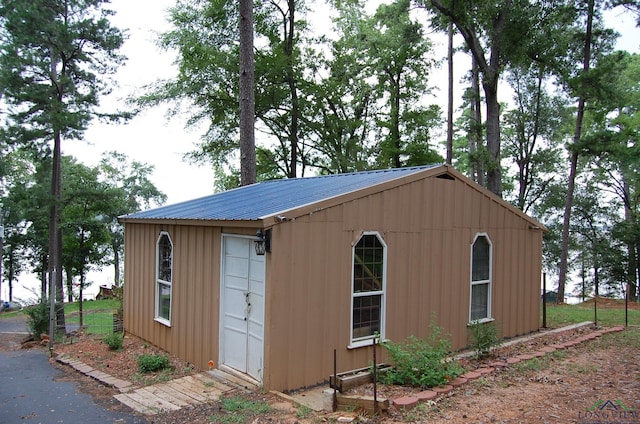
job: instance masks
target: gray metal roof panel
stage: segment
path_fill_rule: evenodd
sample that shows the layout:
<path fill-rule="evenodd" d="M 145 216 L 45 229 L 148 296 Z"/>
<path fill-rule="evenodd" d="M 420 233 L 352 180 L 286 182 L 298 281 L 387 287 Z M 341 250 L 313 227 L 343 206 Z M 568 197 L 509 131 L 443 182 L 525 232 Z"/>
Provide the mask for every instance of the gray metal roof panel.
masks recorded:
<path fill-rule="evenodd" d="M 434 167 L 439 165 L 430 165 L 426 166 L 369 171 L 313 177 L 265 181 L 200 198 L 123 216 L 124 219 L 219 220 L 257 220 L 306 205 L 325 200 L 399 178 Z"/>

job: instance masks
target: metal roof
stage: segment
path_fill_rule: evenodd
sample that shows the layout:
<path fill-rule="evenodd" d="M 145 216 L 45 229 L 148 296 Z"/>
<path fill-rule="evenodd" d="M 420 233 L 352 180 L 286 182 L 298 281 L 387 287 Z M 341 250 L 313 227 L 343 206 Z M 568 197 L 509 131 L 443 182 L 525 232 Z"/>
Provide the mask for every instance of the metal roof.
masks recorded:
<path fill-rule="evenodd" d="M 304 178 L 273 180 L 258 183 L 196 199 L 122 216 L 125 220 L 142 219 L 237 220 L 257 220 L 303 206 L 321 201 L 369 187 L 439 166 L 440 165 L 429 165 L 425 166 L 380 170 Z"/>

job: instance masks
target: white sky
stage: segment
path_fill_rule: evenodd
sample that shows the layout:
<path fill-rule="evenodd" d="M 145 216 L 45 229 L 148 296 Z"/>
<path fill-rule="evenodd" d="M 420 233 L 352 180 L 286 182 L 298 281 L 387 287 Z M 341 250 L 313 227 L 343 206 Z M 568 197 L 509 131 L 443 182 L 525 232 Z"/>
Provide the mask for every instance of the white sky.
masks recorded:
<path fill-rule="evenodd" d="M 63 152 L 76 157 L 79 161 L 92 166 L 97 164 L 103 152 L 113 150 L 126 154 L 130 159 L 155 165 L 155 170 L 151 178 L 157 188 L 167 195 L 169 204 L 204 196 L 213 193 L 213 171 L 207 167 L 188 164 L 183 159 L 183 154 L 193 150 L 201 134 L 196 131 L 189 132 L 183 128 L 187 117 L 176 115 L 167 120 L 166 108 L 157 108 L 143 112 L 125 125 L 94 123 L 86 133 L 85 141 L 63 141 Z M 155 33 L 168 29 L 166 10 L 174 4 L 176 0 L 112 0 L 110 7 L 118 13 L 111 19 L 113 24 L 122 29 L 128 29 L 129 37 L 122 50 L 129 59 L 116 75 L 119 86 L 103 103 L 104 107 L 122 108 L 124 99 L 146 84 L 161 78 L 169 78 L 176 74 L 173 65 L 173 54 L 161 51 L 155 44 Z M 640 33 L 633 18 L 627 14 L 613 13 L 608 18 L 614 28 L 623 34 L 617 48 L 639 52 Z M 31 290 L 40 286 L 34 276 L 23 276 L 14 289 L 14 298 L 25 299 L 34 297 Z M 107 268 L 102 272 L 92 272 L 88 278 L 95 283 L 87 290 L 88 294 L 97 292 L 99 285 L 105 284 L 110 285 L 113 278 L 112 268 Z M 446 87 L 446 73 L 433 75 L 435 79 L 443 77 L 440 87 Z M 3 283 L 0 298 L 8 299 L 8 288 Z M 466 72 L 464 55 L 460 55 L 462 63 L 457 70 L 461 73 Z M 325 17 L 321 10 L 316 10 L 316 21 Z M 446 49 L 446 44 L 436 42 L 434 47 Z M 319 7 L 326 7 L 324 1 L 319 0 Z M 440 95 L 443 99 L 446 94 L 443 90 Z"/>
<path fill-rule="evenodd" d="M 145 111 L 124 125 L 94 123 L 86 133 L 84 141 L 69 141 L 63 144 L 63 153 L 72 155 L 88 165 L 96 165 L 104 151 L 116 151 L 126 154 L 130 159 L 154 165 L 155 169 L 152 179 L 157 188 L 168 196 L 168 204 L 210 194 L 213 190 L 213 171 L 209 168 L 186 163 L 183 159 L 183 154 L 195 149 L 194 143 L 199 143 L 200 133 L 183 129 L 186 119 L 182 116 L 166 117 L 167 107 L 159 107 Z M 112 19 L 113 24 L 122 29 L 128 29 L 129 38 L 125 43 L 121 52 L 129 58 L 115 76 L 119 86 L 103 103 L 104 108 L 125 108 L 124 99 L 133 93 L 140 92 L 140 88 L 159 79 L 172 77 L 175 73 L 172 54 L 160 50 L 155 44 L 155 32 L 168 29 L 165 10 L 173 4 L 175 0 L 113 0 L 110 8 L 118 12 Z"/>

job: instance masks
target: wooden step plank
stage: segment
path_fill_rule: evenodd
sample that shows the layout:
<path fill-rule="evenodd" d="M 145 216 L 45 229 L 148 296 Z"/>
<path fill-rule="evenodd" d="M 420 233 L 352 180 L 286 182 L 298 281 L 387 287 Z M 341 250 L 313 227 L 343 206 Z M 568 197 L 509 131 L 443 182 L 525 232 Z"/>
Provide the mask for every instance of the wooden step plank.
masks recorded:
<path fill-rule="evenodd" d="M 180 409 L 180 407 L 171 403 L 170 402 L 158 397 L 151 392 L 144 388 L 140 388 L 128 394 L 133 398 L 143 404 L 151 408 L 155 407 L 163 411 L 171 411 Z"/>
<path fill-rule="evenodd" d="M 201 402 L 201 401 L 189 395 L 189 392 L 182 391 L 178 385 L 173 385 L 171 381 L 166 383 L 157 385 L 158 388 L 166 392 L 170 395 L 180 399 L 185 402 L 191 405 L 197 404 Z"/>
<path fill-rule="evenodd" d="M 188 393 L 189 396 L 195 399 L 200 402 L 207 402 L 207 397 L 203 394 L 201 390 L 196 390 L 194 382 L 186 380 L 182 378 L 177 380 L 173 380 L 171 383 L 174 388 L 179 391 L 183 393 Z"/>
<path fill-rule="evenodd" d="M 157 403 L 148 395 L 141 394 L 138 390 L 126 393 L 127 397 L 138 403 L 149 410 L 154 412 L 148 414 L 148 415 L 160 413 L 167 411 L 162 406 L 162 405 Z"/>
<path fill-rule="evenodd" d="M 127 394 L 117 394 L 113 396 L 119 401 L 130 408 L 139 413 L 146 415 L 156 415 L 159 411 L 155 409 L 152 409 L 145 405 L 137 401 Z"/>
<path fill-rule="evenodd" d="M 217 388 L 213 386 L 206 386 L 203 382 L 196 378 L 192 378 L 190 379 L 181 379 L 181 381 L 174 381 L 176 390 L 179 390 L 191 396 L 199 399 L 204 398 L 202 401 L 218 400 L 222 392 Z"/>
<path fill-rule="evenodd" d="M 208 375 L 202 374 L 196 374 L 194 377 L 201 381 L 205 387 L 212 387 L 223 393 L 230 392 L 236 390 L 236 386 L 231 386 L 223 382 Z"/>
<path fill-rule="evenodd" d="M 145 389 L 159 398 L 170 403 L 175 405 L 179 408 L 190 405 L 191 404 L 181 399 L 181 396 L 176 396 L 172 393 L 168 392 L 167 390 L 163 390 L 159 385 L 153 385 L 151 386 L 145 387 Z"/>
<path fill-rule="evenodd" d="M 244 379 L 232 374 L 219 369 L 214 369 L 206 372 L 209 376 L 226 384 L 232 384 L 242 389 L 257 389 L 259 386 L 252 382 L 247 379 Z"/>
<path fill-rule="evenodd" d="M 337 393 L 337 409 L 340 410 L 351 411 L 355 409 L 363 409 L 372 414 L 376 412 L 388 410 L 389 406 L 389 401 L 386 399 L 377 399 L 376 403 L 372 396 L 342 395 L 344 394 Z M 377 408 L 375 407 L 377 402 Z"/>
<path fill-rule="evenodd" d="M 157 405 L 161 405 L 161 407 L 168 411 L 173 410 L 177 410 L 181 408 L 180 406 L 175 404 L 169 400 L 158 396 L 152 388 L 154 386 L 144 387 L 136 390 L 137 393 L 148 398 Z"/>

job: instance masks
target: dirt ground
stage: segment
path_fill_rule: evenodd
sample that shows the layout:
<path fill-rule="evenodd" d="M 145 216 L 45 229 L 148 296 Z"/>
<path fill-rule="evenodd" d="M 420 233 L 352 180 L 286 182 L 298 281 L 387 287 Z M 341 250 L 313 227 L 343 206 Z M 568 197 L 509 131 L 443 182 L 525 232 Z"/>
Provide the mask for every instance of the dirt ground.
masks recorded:
<path fill-rule="evenodd" d="M 354 418 L 354 422 L 382 423 L 393 422 L 466 423 L 640 423 L 640 327 L 630 327 L 622 332 L 607 334 L 598 339 L 584 342 L 576 346 L 496 371 L 464 385 L 443 396 L 408 411 L 401 411 L 392 406 L 387 412 L 375 417 L 369 417 L 356 411 L 348 413 L 316 413 L 303 408 L 292 408 L 276 396 L 266 393 L 252 393 L 243 395 L 253 400 L 267 402 L 273 406 L 271 412 L 245 418 L 247 423 L 306 423 L 339 422 L 338 418 Z M 67 353 L 100 370 L 140 386 L 203 371 L 172 357 L 173 372 L 142 377 L 137 370 L 136 357 L 141 353 L 163 353 L 159 350 L 132 336 L 127 336 L 122 351 L 110 351 L 99 338 L 83 336 L 55 346 L 56 354 Z M 571 340 L 594 331 L 591 327 L 544 336 L 495 351 L 493 356 L 482 361 L 466 360 L 462 362 L 467 370 L 485 366 L 492 361 L 538 350 L 542 347 Z M 180 423 L 243 422 L 225 420 L 219 403 L 215 402 L 146 418 L 149 423 L 159 424 Z M 66 372 L 67 378 L 77 381 L 81 390 L 90 394 L 99 402 L 108 407 L 121 410 L 126 408 L 113 400 L 114 389 L 107 388 L 65 366 L 56 365 Z M 377 385 L 378 396 L 391 399 L 415 393 L 416 389 L 402 387 Z M 0 349 L 20 349 L 19 337 L 4 335 L 0 339 Z M 355 392 L 361 394 L 372 393 L 372 386 L 359 387 Z"/>

